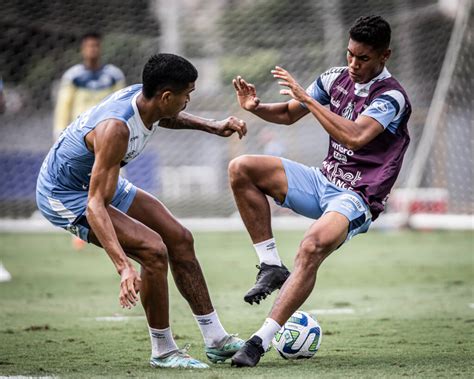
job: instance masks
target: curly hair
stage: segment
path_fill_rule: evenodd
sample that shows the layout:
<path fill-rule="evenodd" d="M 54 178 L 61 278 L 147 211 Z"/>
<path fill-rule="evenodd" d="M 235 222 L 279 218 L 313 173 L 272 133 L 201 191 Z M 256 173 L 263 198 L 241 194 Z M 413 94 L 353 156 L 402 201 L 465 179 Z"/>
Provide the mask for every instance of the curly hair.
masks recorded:
<path fill-rule="evenodd" d="M 391 36 L 391 28 L 388 22 L 380 16 L 371 15 L 369 16 L 365 16 L 358 18 L 352 26 L 349 32 L 350 38 L 355 41 L 366 44 L 377 50 L 384 50 L 389 48 Z"/>

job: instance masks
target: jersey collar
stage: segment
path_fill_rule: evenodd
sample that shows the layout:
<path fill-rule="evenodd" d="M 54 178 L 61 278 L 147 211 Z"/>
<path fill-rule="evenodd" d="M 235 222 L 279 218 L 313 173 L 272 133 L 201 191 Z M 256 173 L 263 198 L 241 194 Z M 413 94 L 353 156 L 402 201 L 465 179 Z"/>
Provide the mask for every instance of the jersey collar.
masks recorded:
<path fill-rule="evenodd" d="M 354 94 L 361 97 L 366 97 L 368 96 L 371 85 L 377 81 L 386 79 L 392 76 L 386 67 L 385 66 L 381 73 L 368 82 L 366 83 L 355 83 L 354 86 Z"/>

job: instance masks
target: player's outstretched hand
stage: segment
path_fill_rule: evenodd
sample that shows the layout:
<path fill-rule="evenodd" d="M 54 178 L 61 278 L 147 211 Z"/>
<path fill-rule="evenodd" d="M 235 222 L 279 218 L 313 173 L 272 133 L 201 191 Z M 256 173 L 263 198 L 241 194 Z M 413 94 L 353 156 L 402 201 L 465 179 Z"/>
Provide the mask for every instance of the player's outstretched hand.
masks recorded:
<path fill-rule="evenodd" d="M 121 277 L 120 290 L 120 303 L 122 307 L 130 309 L 137 304 L 138 300 L 138 293 L 140 289 L 141 279 L 138 273 L 131 264 L 120 273 Z"/>
<path fill-rule="evenodd" d="M 241 76 L 237 76 L 232 82 L 236 91 L 237 96 L 240 106 L 244 109 L 248 111 L 252 111 L 256 109 L 259 105 L 260 101 L 256 94 L 256 90 L 254 85 L 246 82 Z"/>
<path fill-rule="evenodd" d="M 272 75 L 273 74 L 274 78 L 281 79 L 278 83 L 280 85 L 289 88 L 280 90 L 280 94 L 290 96 L 294 99 L 298 101 L 303 102 L 307 99 L 308 96 L 306 92 L 296 81 L 289 72 L 279 66 L 275 66 L 275 69 L 271 70 Z"/>
<path fill-rule="evenodd" d="M 244 137 L 247 132 L 246 122 L 233 116 L 231 116 L 223 120 L 217 122 L 216 134 L 220 136 L 227 137 L 231 136 L 234 133 L 238 133 L 240 139 Z"/>

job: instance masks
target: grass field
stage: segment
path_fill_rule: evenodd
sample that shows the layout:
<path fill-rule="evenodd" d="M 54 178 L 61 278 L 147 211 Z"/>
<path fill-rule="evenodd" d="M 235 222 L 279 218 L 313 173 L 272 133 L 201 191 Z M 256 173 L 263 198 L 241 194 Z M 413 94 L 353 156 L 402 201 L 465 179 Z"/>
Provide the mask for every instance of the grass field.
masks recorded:
<path fill-rule="evenodd" d="M 332 314 L 323 311 L 318 315 L 324 334 L 320 350 L 312 360 L 284 361 L 273 351 L 268 353 L 256 368 L 234 369 L 227 365 L 215 365 L 206 371 L 158 370 L 148 367 L 150 348 L 146 325 L 141 307 L 125 312 L 118 305 L 119 279 L 104 252 L 90 246 L 81 252 L 72 251 L 68 234 L 0 234 L 0 258 L 13 276 L 12 282 L 0 283 L 0 375 L 79 377 L 203 377 L 314 378 L 463 377 L 473 377 L 474 275 L 473 233 L 422 233 L 408 232 L 382 233 L 374 231 L 355 239 L 335 253 L 324 263 L 319 273 L 316 289 L 304 305 L 302 310 L 332 310 L 342 308 L 351 313 Z M 259 327 L 271 306 L 274 295 L 259 306 L 248 306 L 242 299 L 244 293 L 254 283 L 256 258 L 247 235 L 243 233 L 195 233 L 196 246 L 215 306 L 226 329 L 246 338 Z M 171 290 L 171 321 L 178 344 L 192 343 L 190 354 L 205 360 L 201 336 L 187 305 L 172 285 Z M 290 267 L 302 232 L 280 232 L 276 234 L 281 254 Z M 97 321 L 97 317 L 117 315 L 132 316 L 126 321 Z"/>

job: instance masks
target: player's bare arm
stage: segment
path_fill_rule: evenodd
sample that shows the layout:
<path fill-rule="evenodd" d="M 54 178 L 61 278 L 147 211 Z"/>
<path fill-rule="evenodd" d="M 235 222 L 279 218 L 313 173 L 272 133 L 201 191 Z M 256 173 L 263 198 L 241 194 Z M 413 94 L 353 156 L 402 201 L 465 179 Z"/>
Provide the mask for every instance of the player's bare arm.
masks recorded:
<path fill-rule="evenodd" d="M 297 101 L 293 101 L 277 103 L 261 103 L 261 102 L 256 93 L 256 89 L 254 85 L 247 82 L 240 76 L 237 76 L 233 81 L 233 85 L 236 91 L 238 101 L 241 107 L 246 110 L 269 122 L 280 124 L 289 125 L 293 124 L 309 112 L 309 111 L 301 107 Z"/>
<path fill-rule="evenodd" d="M 224 137 L 228 137 L 235 133 L 237 133 L 240 139 L 246 135 L 247 131 L 246 122 L 235 117 L 231 116 L 223 120 L 219 120 L 207 119 L 184 112 L 180 112 L 175 118 L 168 118 L 160 120 L 159 126 L 172 129 L 184 129 L 199 130 Z"/>
<path fill-rule="evenodd" d="M 370 117 L 361 115 L 354 121 L 349 120 L 334 113 L 309 96 L 288 71 L 278 66 L 271 72 L 275 78 L 280 79 L 279 85 L 288 88 L 280 90 L 280 94 L 289 96 L 298 102 L 305 104 L 310 112 L 315 116 L 330 136 L 352 150 L 357 150 L 373 140 L 376 136 L 384 131 L 383 126 L 377 121 Z"/>
<path fill-rule="evenodd" d="M 127 149 L 129 132 L 125 124 L 120 121 L 111 119 L 103 122 L 87 135 L 86 140 L 89 149 L 93 149 L 95 156 L 95 161 L 92 169 L 87 208 L 87 219 L 100 243 L 109 256 L 121 278 L 119 303 L 124 307 L 130 308 L 136 304 L 138 300 L 137 292 L 139 291 L 141 279 L 120 245 L 113 227 L 112 222 L 106 208 L 113 198 L 116 189 L 120 167 L 120 163 Z"/>

